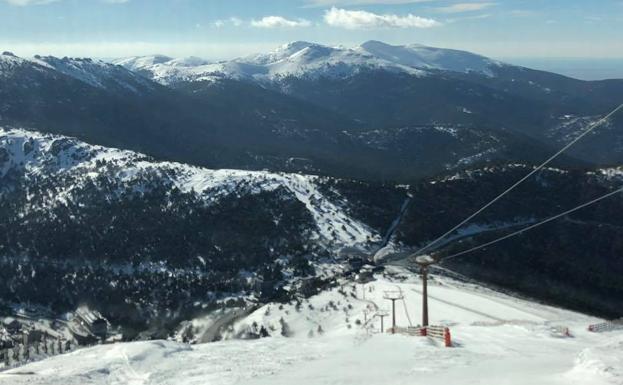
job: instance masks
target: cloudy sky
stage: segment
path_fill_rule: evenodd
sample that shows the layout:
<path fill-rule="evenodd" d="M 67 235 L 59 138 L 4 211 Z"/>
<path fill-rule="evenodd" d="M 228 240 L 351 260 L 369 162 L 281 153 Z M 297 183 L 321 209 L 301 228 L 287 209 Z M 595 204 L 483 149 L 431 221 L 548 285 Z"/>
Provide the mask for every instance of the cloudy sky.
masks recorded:
<path fill-rule="evenodd" d="M 459 0 L 118 0 L 0 0 L 0 50 L 9 50 L 19 55 L 48 54 L 63 56 L 115 57 L 159 53 L 175 56 L 195 55 L 211 59 L 224 59 L 269 49 L 292 40 L 305 40 L 334 45 L 353 46 L 372 39 L 399 44 L 414 43 L 469 50 L 497 58 L 531 57 L 550 58 L 623 58 L 623 0 Z"/>

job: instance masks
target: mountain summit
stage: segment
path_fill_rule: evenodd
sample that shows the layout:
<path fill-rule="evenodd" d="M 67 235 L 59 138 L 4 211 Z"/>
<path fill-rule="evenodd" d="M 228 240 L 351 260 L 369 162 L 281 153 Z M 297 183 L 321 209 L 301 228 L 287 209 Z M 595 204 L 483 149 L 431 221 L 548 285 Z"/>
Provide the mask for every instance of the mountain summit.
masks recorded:
<path fill-rule="evenodd" d="M 251 79 L 259 81 L 273 81 L 288 77 L 311 78 L 346 78 L 367 70 L 383 70 L 425 77 L 428 71 L 450 71 L 464 73 L 473 72 L 493 76 L 492 68 L 502 64 L 482 56 L 463 51 L 429 47 L 415 44 L 406 46 L 392 45 L 377 41 L 369 41 L 355 48 L 335 47 L 303 41 L 295 41 L 279 47 L 272 52 L 255 54 L 215 64 L 200 60 L 184 61 L 184 65 L 180 65 L 180 59 L 160 60 L 162 56 L 137 57 L 117 60 L 113 62 L 131 70 L 140 72 L 163 84 L 170 84 L 182 81 L 230 79 Z"/>
<path fill-rule="evenodd" d="M 402 65 L 413 68 L 441 70 L 467 73 L 468 72 L 476 72 L 490 74 L 490 69 L 494 66 L 498 66 L 502 64 L 485 57 L 465 51 L 430 47 L 418 44 L 406 45 L 392 45 L 377 41 L 368 41 L 361 45 L 358 49 L 375 57 L 386 60 L 393 63 Z"/>

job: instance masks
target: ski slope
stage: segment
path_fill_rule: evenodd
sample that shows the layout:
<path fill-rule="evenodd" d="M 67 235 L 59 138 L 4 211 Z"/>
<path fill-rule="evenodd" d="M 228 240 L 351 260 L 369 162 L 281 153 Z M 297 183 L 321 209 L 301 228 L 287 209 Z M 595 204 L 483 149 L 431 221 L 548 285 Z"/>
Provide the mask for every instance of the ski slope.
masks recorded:
<path fill-rule="evenodd" d="M 192 346 L 169 341 L 138 342 L 94 347 L 32 364 L 0 374 L 0 384 L 135 384 L 241 384 L 248 385 L 271 384 L 356 384 L 360 385 L 397 384 L 540 384 L 623 384 L 623 330 L 599 334 L 586 331 L 587 324 L 601 321 L 592 317 L 515 298 L 474 285 L 436 276 L 432 277 L 429 287 L 431 322 L 450 326 L 455 347 L 445 348 L 441 342 L 422 337 L 382 334 L 378 332 L 381 322 L 376 318 L 366 324 L 368 328 L 357 325 L 357 320 L 364 322 L 364 308 L 388 308 L 389 302 L 382 298 L 386 290 L 401 290 L 405 297 L 405 306 L 397 302 L 396 316 L 398 326 L 408 326 L 406 308 L 412 321 L 417 324 L 420 315 L 420 283 L 418 277 L 398 268 L 391 268 L 391 274 L 365 285 L 342 281 L 339 286 L 310 298 L 299 305 L 268 304 L 235 325 L 232 335 L 256 323 L 270 330 L 272 337 L 255 340 L 231 340 Z M 563 337 L 552 329 L 557 326 L 569 327 L 572 337 Z M 292 334 L 288 338 L 281 336 L 283 321 Z M 385 327 L 391 325 L 391 316 L 385 319 Z"/>

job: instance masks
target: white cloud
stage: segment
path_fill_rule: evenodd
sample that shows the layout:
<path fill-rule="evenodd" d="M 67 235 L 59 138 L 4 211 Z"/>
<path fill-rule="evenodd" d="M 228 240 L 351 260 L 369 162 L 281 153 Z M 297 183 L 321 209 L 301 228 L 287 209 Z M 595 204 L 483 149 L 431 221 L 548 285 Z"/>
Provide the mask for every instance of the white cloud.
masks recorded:
<path fill-rule="evenodd" d="M 477 11 L 497 5 L 495 3 L 489 2 L 470 2 L 468 3 L 457 3 L 449 6 L 441 7 L 436 8 L 437 11 L 447 13 L 457 13 Z"/>
<path fill-rule="evenodd" d="M 243 20 L 239 18 L 235 17 L 231 17 L 227 19 L 219 19 L 212 23 L 213 26 L 217 28 L 221 28 L 226 26 L 229 25 L 236 27 L 238 27 L 242 25 L 243 24 Z"/>
<path fill-rule="evenodd" d="M 229 20 L 231 24 L 232 24 L 237 27 L 242 25 L 243 23 L 244 22 L 240 19 L 236 17 L 231 17 Z"/>
<path fill-rule="evenodd" d="M 307 0 L 307 7 L 323 7 L 327 6 L 348 5 L 357 5 L 388 4 L 406 4 L 419 3 L 423 2 L 438 1 L 436 0 Z"/>
<path fill-rule="evenodd" d="M 259 20 L 252 20 L 250 24 L 254 27 L 263 28 L 281 28 L 285 27 L 289 28 L 302 27 L 307 27 L 311 25 L 309 21 L 304 19 L 290 20 L 280 16 L 266 16 Z"/>
<path fill-rule="evenodd" d="M 420 17 L 412 14 L 408 14 L 403 16 L 392 14 L 376 14 L 371 12 L 358 10 L 347 10 L 333 7 L 325 12 L 324 19 L 328 25 L 348 29 L 396 28 L 428 28 L 442 25 L 437 21 L 432 19 Z"/>

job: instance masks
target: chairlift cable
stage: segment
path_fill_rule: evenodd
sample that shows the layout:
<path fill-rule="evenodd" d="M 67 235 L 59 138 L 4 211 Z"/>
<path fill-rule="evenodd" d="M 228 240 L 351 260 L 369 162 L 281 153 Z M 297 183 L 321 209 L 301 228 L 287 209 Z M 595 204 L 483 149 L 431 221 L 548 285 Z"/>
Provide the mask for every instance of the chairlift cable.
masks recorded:
<path fill-rule="evenodd" d="M 445 261 L 479 250 L 524 233 L 525 232 L 555 220 L 584 208 L 617 194 L 623 192 L 623 187 L 620 188 L 609 193 L 594 199 L 581 205 L 554 216 L 548 218 L 544 220 L 521 229 L 491 241 L 451 255 L 441 259 L 441 261 Z"/>
<path fill-rule="evenodd" d="M 587 135 L 606 122 L 611 117 L 621 110 L 623 108 L 623 104 L 621 104 L 611 112 L 596 122 L 590 125 L 584 132 L 561 149 L 518 181 L 504 191 L 481 208 L 442 235 L 432 241 L 417 251 L 414 255 L 419 255 L 461 227 L 516 188 L 526 180 L 542 169 L 567 150 Z"/>
<path fill-rule="evenodd" d="M 404 297 L 403 296 L 402 301 L 403 305 L 406 316 L 409 323 L 409 326 L 413 326 L 413 324 L 409 315 L 408 311 Z"/>

